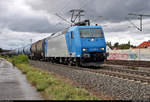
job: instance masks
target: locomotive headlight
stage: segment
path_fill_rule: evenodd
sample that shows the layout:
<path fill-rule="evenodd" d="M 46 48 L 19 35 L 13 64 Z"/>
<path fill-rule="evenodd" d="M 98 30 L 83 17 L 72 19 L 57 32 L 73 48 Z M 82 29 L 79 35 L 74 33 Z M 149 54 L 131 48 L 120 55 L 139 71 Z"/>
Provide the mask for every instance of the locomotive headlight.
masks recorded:
<path fill-rule="evenodd" d="M 94 38 L 92 38 L 91 41 L 92 43 L 94 40 Z"/>
<path fill-rule="evenodd" d="M 104 50 L 104 48 L 101 48 L 99 49 Z"/>
<path fill-rule="evenodd" d="M 82 51 L 88 51 L 88 49 L 84 48 L 83 47 Z"/>

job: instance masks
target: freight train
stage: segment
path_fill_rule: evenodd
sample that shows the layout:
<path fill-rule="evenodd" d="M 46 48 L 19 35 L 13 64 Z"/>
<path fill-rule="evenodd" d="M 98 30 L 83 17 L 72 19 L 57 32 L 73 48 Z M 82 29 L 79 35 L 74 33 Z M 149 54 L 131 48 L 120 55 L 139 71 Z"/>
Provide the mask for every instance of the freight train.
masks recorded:
<path fill-rule="evenodd" d="M 106 45 L 104 33 L 102 27 L 97 25 L 93 26 L 91 26 L 90 27 L 89 22 L 85 21 L 84 22 L 80 22 L 66 29 L 62 32 L 54 33 L 50 36 L 44 39 L 40 40 L 36 42 L 31 45 L 21 48 L 9 52 L 9 55 L 14 54 L 14 55 L 23 54 L 27 55 L 30 58 L 34 60 L 41 60 L 53 62 L 66 64 L 73 65 L 81 66 L 83 65 L 94 66 L 94 65 L 103 63 L 104 61 L 107 57 L 106 49 Z"/>

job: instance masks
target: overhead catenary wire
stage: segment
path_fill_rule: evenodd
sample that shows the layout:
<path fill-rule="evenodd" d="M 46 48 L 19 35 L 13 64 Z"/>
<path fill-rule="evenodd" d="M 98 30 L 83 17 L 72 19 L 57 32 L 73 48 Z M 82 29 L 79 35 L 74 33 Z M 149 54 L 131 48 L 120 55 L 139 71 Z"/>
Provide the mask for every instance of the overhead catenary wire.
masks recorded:
<path fill-rule="evenodd" d="M 135 25 L 129 18 L 126 18 L 133 26 L 139 30 L 141 29 Z"/>
<path fill-rule="evenodd" d="M 61 9 L 57 7 L 56 8 L 55 10 L 59 12 L 59 14 L 57 13 L 53 14 L 56 16 L 60 18 L 67 23 L 67 25 L 71 23 L 63 16 L 61 15 L 65 13 L 63 13 L 64 11 L 64 10 L 70 6 L 72 6 L 69 4 L 73 1 L 71 0 L 66 0 L 66 2 L 63 8 Z M 80 4 L 82 4 L 84 5 L 80 7 L 80 9 L 84 8 L 89 2 L 91 0 L 84 1 L 86 0 L 82 0 Z M 56 24 L 54 25 L 52 26 L 54 27 L 58 25 Z M 68 28 L 69 27 L 65 27 L 64 29 Z M 56 33 L 51 33 L 51 35 L 54 34 Z M 48 19 L 51 19 L 48 17 L 47 15 Z M 58 31 L 57 30 L 57 32 L 58 32 Z"/>
<path fill-rule="evenodd" d="M 84 5 L 79 8 L 82 9 L 87 5 L 88 5 L 88 4 L 90 0 L 86 0 L 86 2 L 85 1 L 85 0 L 82 1 L 86 3 L 84 3 L 83 2 Z"/>
<path fill-rule="evenodd" d="M 56 8 L 57 14 L 56 12 L 54 13 L 53 14 L 58 17 L 64 21 L 66 21 L 64 22 L 68 24 L 67 25 L 72 23 L 68 21 L 64 15 L 63 10 L 64 12 L 65 7 L 66 9 L 70 3 L 71 2 L 73 1 L 71 0 L 66 0 L 65 2 L 64 1 L 62 2 L 60 3 L 63 4 L 63 2 L 65 3 L 63 7 L 62 9 L 61 9 L 57 7 Z M 57 26 L 57 25 L 58 24 L 54 25 Z M 59 1 L 58 0 L 58 2 L 59 2 Z M 65 26 L 65 28 L 66 28 L 66 27 Z"/>
<path fill-rule="evenodd" d="M 67 6 L 71 4 L 70 3 L 73 1 L 71 0 L 64 0 L 66 1 L 60 4 L 64 4 L 63 8 L 61 10 L 60 7 L 57 13 L 58 15 L 58 12 L 60 16 L 64 19 L 68 21 L 65 15 L 65 14 L 64 10 L 69 7 Z M 55 12 L 55 14 L 56 14 L 56 13 Z"/>
<path fill-rule="evenodd" d="M 57 13 L 55 13 L 55 15 L 63 20 L 68 23 L 71 24 L 71 22 L 70 22 L 61 16 Z"/>
<path fill-rule="evenodd" d="M 63 13 L 60 10 L 62 10 L 62 9 L 60 9 L 58 6 L 56 6 L 55 11 L 57 11 L 58 13 L 55 12 L 55 13 L 52 13 L 54 16 L 56 16 L 62 19 L 63 21 L 65 21 L 65 23 L 67 23 L 68 26 L 68 23 L 71 23 L 67 21 L 67 19 L 63 16 L 61 14 Z M 51 18 L 49 17 L 49 14 L 46 15 L 47 18 L 48 18 L 49 21 L 51 21 Z M 58 23 L 52 26 L 55 27 L 58 26 Z M 57 2 L 55 1 L 56 3 L 61 1 L 57 1 Z M 63 7 L 63 10 L 66 6 Z M 68 2 L 69 0 L 67 0 Z M 58 13 L 60 13 L 58 14 Z M 53 9 L 54 9 L 54 8 Z"/>
<path fill-rule="evenodd" d="M 69 22 L 66 18 L 61 15 L 60 14 L 62 14 L 63 10 L 68 6 L 64 6 L 61 11 L 61 12 L 58 10 L 60 12 L 58 15 L 58 13 L 53 14 L 60 18 L 68 24 L 71 24 L 71 22 Z M 69 1 L 65 4 L 68 5 L 70 0 L 67 0 Z M 55 24 L 55 26 L 56 26 L 56 25 Z M 67 28 L 68 28 L 68 27 L 67 26 Z"/>
<path fill-rule="evenodd" d="M 142 31 L 143 29 L 143 16 L 150 17 L 150 15 L 142 14 L 130 13 L 127 15 L 132 15 L 137 16 L 140 20 L 140 27 L 138 27 L 133 23 L 130 21 L 133 26 L 134 24 L 134 28 L 135 26 L 138 30 Z"/>
<path fill-rule="evenodd" d="M 64 7 L 61 9 L 61 12 L 64 12 L 64 9 L 69 5 L 72 0 L 66 0 L 65 3 Z"/>
<path fill-rule="evenodd" d="M 71 2 L 71 0 L 67 0 L 65 3 L 64 7 L 61 9 L 57 11 L 60 13 L 55 13 L 56 16 L 60 18 L 64 21 L 68 23 L 69 23 L 67 19 L 63 16 L 61 16 L 65 14 L 64 13 L 65 8 L 69 8 L 71 5 L 72 0 Z M 90 4 L 88 3 L 92 0 L 85 0 L 87 1 L 83 0 L 79 3 L 84 5 L 81 5 L 80 9 L 84 8 L 87 4 Z M 60 10 L 61 10 L 61 11 L 60 12 Z"/>
<path fill-rule="evenodd" d="M 68 8 L 73 5 L 71 5 L 72 0 L 67 0 L 66 2 L 67 6 L 65 5 L 61 10 L 61 12 L 59 12 L 59 16 L 61 14 L 65 14 L 64 13 L 65 8 Z M 82 4 L 84 4 L 78 9 L 81 9 L 85 7 L 89 2 L 91 0 L 85 0 L 87 1 L 83 0 L 79 3 Z M 74 8 L 71 7 L 73 10 L 75 7 Z M 63 18 L 65 18 L 64 16 Z M 71 2 L 70 3 L 70 1 L 71 1 Z"/>

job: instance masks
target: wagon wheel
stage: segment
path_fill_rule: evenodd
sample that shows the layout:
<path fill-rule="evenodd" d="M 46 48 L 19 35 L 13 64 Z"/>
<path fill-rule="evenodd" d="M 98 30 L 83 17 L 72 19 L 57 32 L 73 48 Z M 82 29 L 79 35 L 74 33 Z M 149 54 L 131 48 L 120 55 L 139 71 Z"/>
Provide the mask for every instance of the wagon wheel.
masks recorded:
<path fill-rule="evenodd" d="M 73 66 L 73 62 L 71 61 L 69 61 L 68 64 L 69 66 Z"/>

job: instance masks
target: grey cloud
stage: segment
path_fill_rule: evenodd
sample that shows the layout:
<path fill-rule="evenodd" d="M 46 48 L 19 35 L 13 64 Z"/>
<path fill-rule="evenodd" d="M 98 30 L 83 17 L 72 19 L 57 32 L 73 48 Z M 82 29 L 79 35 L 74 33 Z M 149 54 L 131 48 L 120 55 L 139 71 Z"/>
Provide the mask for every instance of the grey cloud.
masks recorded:
<path fill-rule="evenodd" d="M 70 19 L 69 16 L 70 18 L 69 10 L 76 8 L 80 8 L 85 9 L 86 13 L 85 11 L 86 15 L 85 18 L 89 18 L 94 19 L 99 16 L 103 16 L 103 18 L 97 20 L 98 23 L 109 22 L 120 22 L 125 20 L 124 18 L 131 12 L 145 12 L 149 11 L 150 7 L 150 1 L 148 0 L 104 0 L 86 0 L 86 3 L 85 0 L 61 0 L 57 1 L 51 0 L 26 0 L 25 3 L 33 9 L 30 9 L 38 12 L 34 12 L 32 13 L 37 13 L 40 11 L 45 11 L 51 14 L 59 13 L 59 14 L 64 16 L 68 19 Z M 66 26 L 63 24 L 61 24 L 49 23 L 47 18 L 43 15 L 42 14 L 38 17 L 35 15 L 27 15 L 26 13 L 22 12 L 17 12 L 17 13 L 12 11 L 12 12 L 8 9 L 10 5 L 13 5 L 14 0 L 4 0 L 6 1 L 1 1 L 0 8 L 0 15 L 3 15 L 1 16 L 0 17 L 0 27 L 5 26 L 12 30 L 16 31 L 27 32 L 33 32 L 46 33 L 55 32 L 64 29 Z M 120 28 L 117 29 L 112 29 L 115 31 L 120 31 L 120 29 L 125 32 L 125 28 L 124 30 Z M 107 30 L 111 31 L 112 30 L 108 28 Z M 54 16 L 57 18 L 59 17 Z"/>
<path fill-rule="evenodd" d="M 4 29 L 1 35 L 0 36 L 0 48 L 9 49 L 14 48 L 12 49 L 19 48 L 25 46 L 29 44 L 31 44 L 31 40 L 30 40 L 31 38 L 33 43 L 34 42 L 41 39 L 46 37 L 50 35 L 49 33 L 37 33 L 29 32 L 31 33 L 27 32 L 29 33 L 25 32 L 15 32 L 9 29 Z"/>
<path fill-rule="evenodd" d="M 6 28 L 10 29 L 14 31 L 23 32 L 31 32 L 48 33 L 55 32 L 59 30 L 64 28 L 64 25 L 62 24 L 57 27 L 55 27 L 56 25 L 57 24 L 53 23 L 48 22 L 48 18 L 43 14 L 38 12 L 33 12 L 35 11 L 31 9 L 30 11 L 26 11 L 26 12 L 20 10 L 20 11 L 14 7 L 14 8 L 13 10 L 13 6 L 16 6 L 12 3 L 16 0 L 6 0 L 4 1 L 0 1 L 0 27 L 1 29 Z M 17 6 L 21 6 L 23 5 L 19 5 Z M 10 6 L 13 5 L 12 7 Z M 16 2 L 18 2 L 17 0 Z M 31 13 L 28 13 L 29 12 Z"/>
<path fill-rule="evenodd" d="M 58 30 L 57 28 L 54 29 L 55 24 L 49 24 L 48 20 L 46 19 L 48 18 L 33 18 L 35 17 L 25 18 L 19 17 L 19 15 L 15 16 L 13 16 L 2 18 L 0 16 L 1 27 L 4 26 L 2 27 L 7 27 L 12 30 L 20 32 L 32 32 L 47 33 L 54 32 Z"/>
<path fill-rule="evenodd" d="M 79 8 L 85 9 L 87 16 L 87 17 L 91 15 L 95 16 L 103 16 L 103 21 L 117 22 L 124 21 L 126 16 L 128 16 L 128 13 L 150 13 L 149 11 L 150 7 L 150 1 L 148 0 L 85 0 L 61 0 L 57 1 L 51 0 L 30 0 L 30 1 L 28 0 L 28 4 L 29 4 L 34 8 L 32 9 L 39 10 L 45 10 L 50 13 L 54 12 L 63 13 L 68 17 L 68 12 L 70 9 Z M 34 2 L 35 1 L 37 2 Z"/>
<path fill-rule="evenodd" d="M 59 31 L 63 29 L 67 26 L 64 21 L 59 19 L 58 17 L 54 16 L 55 12 L 63 16 L 69 20 L 70 20 L 70 15 L 69 10 L 73 9 L 80 8 L 85 10 L 85 19 L 90 18 L 91 20 L 98 19 L 94 22 L 103 25 L 107 25 L 104 29 L 107 39 L 114 42 L 125 37 L 125 41 L 131 39 L 129 38 L 135 39 L 136 42 L 141 41 L 144 37 L 143 41 L 144 40 L 149 38 L 149 31 L 150 33 L 149 26 L 148 18 L 144 17 L 144 19 L 148 21 L 146 23 L 143 22 L 144 25 L 143 32 L 139 32 L 136 28 L 132 27 L 128 28 L 128 26 L 131 26 L 130 23 L 122 23 L 126 21 L 125 17 L 127 17 L 129 12 L 130 13 L 135 13 L 150 14 L 150 0 L 1 0 L 0 3 L 0 47 L 8 48 L 15 47 L 23 46 L 25 42 L 26 43 L 29 43 L 29 39 L 33 38 L 33 42 L 34 42 L 42 38 L 43 38 L 43 34 L 47 33 L 51 34 L 50 33 Z M 22 1 L 23 5 L 20 3 L 16 5 L 13 4 Z M 10 30 L 11 31 L 6 32 L 4 29 L 6 28 Z M 137 19 L 137 17 L 133 16 L 132 15 L 133 19 Z M 49 18 L 45 15 L 50 15 L 50 19 L 47 19 Z M 98 16 L 103 16 L 102 18 L 98 18 Z M 136 23 L 139 24 L 138 20 Z M 20 8 L 16 7 L 20 6 Z M 27 8 L 23 7 L 27 6 Z M 120 42 L 124 42 L 123 40 Z M 7 42 L 5 41 L 8 40 Z M 24 42 L 22 41 L 25 40 Z"/>
<path fill-rule="evenodd" d="M 51 25 L 47 22 L 49 21 L 45 19 L 41 19 L 37 18 L 39 19 L 31 18 L 25 18 L 23 19 L 18 19 L 20 20 L 17 19 L 12 22 L 8 25 L 9 28 L 14 31 L 29 32 L 34 32 L 45 33 L 52 32 L 55 30 L 51 29 L 53 25 Z"/>

